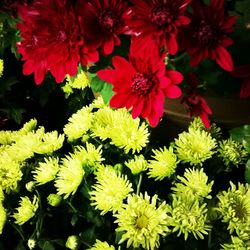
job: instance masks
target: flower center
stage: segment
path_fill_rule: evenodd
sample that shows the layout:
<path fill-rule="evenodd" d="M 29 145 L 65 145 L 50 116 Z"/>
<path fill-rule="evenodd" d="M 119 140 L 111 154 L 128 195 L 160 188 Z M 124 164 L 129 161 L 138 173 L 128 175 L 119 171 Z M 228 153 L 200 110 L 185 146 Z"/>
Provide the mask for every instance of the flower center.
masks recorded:
<path fill-rule="evenodd" d="M 149 220 L 148 217 L 144 216 L 146 215 L 143 215 L 139 216 L 136 220 L 136 227 L 139 229 L 146 228 L 148 225 Z"/>
<path fill-rule="evenodd" d="M 154 76 L 149 77 L 151 76 L 144 75 L 140 73 L 137 73 L 133 76 L 132 81 L 132 86 L 131 84 L 132 92 L 134 93 L 143 96 L 148 94 L 151 90 L 154 85 L 156 80 L 152 77 Z"/>
<path fill-rule="evenodd" d="M 102 30 L 107 33 L 113 33 L 116 29 L 117 31 L 118 23 L 119 23 L 115 15 L 109 11 L 105 11 L 100 15 L 99 19 L 99 23 Z"/>
<path fill-rule="evenodd" d="M 217 40 L 216 28 L 212 25 L 208 24 L 203 20 L 195 29 L 194 38 L 200 42 L 202 44 L 206 46 L 213 45 Z"/>
<path fill-rule="evenodd" d="M 164 6 L 155 6 L 151 11 L 151 18 L 152 22 L 158 25 L 159 26 L 165 26 L 169 25 L 172 21 L 173 20 L 173 16 L 168 8 Z"/>

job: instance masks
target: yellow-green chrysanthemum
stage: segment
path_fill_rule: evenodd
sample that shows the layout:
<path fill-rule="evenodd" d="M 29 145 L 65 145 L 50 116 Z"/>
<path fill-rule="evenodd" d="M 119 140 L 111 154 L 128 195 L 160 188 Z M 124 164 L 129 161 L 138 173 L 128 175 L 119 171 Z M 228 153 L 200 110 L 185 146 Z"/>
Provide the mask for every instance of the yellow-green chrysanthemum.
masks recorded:
<path fill-rule="evenodd" d="M 243 163 L 246 158 L 246 157 L 248 154 L 241 143 L 237 142 L 230 138 L 230 139 L 220 141 L 218 147 L 218 153 L 219 157 L 221 157 L 226 166 L 229 166 L 231 164 L 238 166 L 238 165 Z"/>
<path fill-rule="evenodd" d="M 185 194 L 178 194 L 173 196 L 172 206 L 169 210 L 168 213 L 171 218 L 169 225 L 173 226 L 172 232 L 178 232 L 177 236 L 184 235 L 185 241 L 191 233 L 196 239 L 201 238 L 199 239 L 204 239 L 204 233 L 206 236 L 211 228 L 207 221 L 207 209 L 205 203 L 200 205 L 198 200 L 188 196 Z"/>
<path fill-rule="evenodd" d="M 64 127 L 64 132 L 67 136 L 69 141 L 73 141 L 80 138 L 91 128 L 93 117 L 93 113 L 91 113 L 89 108 L 87 107 L 83 107 L 83 108 L 79 110 L 70 117 L 68 121 L 69 121 Z"/>
<path fill-rule="evenodd" d="M 223 222 L 227 223 L 229 232 L 232 233 L 235 231 L 239 236 L 243 236 L 247 234 L 250 235 L 250 184 L 245 184 L 238 183 L 238 189 L 231 181 L 230 183 L 231 187 L 227 191 L 223 191 L 217 195 L 219 201 L 217 207 L 217 211 L 218 211 Z"/>
<path fill-rule="evenodd" d="M 109 245 L 106 241 L 103 242 L 99 240 L 96 240 L 96 243 L 90 248 L 87 250 L 115 250 L 115 247 L 113 245 Z"/>
<path fill-rule="evenodd" d="M 177 158 L 173 151 L 173 148 L 171 147 L 168 149 L 164 147 L 162 150 L 162 148 L 158 150 L 153 150 L 154 156 L 151 157 L 155 159 L 149 161 L 149 165 L 148 166 L 149 170 L 148 174 L 150 178 L 154 178 L 157 180 L 161 180 L 165 178 L 165 177 L 169 177 L 174 173 L 178 163 Z"/>
<path fill-rule="evenodd" d="M 75 77 L 70 77 L 68 74 L 66 77 L 67 84 L 73 88 L 78 89 L 84 89 L 89 86 L 90 86 L 90 81 L 89 77 L 85 71 L 81 70 Z"/>
<path fill-rule="evenodd" d="M 77 250 L 79 246 L 79 237 L 75 235 L 72 235 L 68 237 L 66 243 L 65 242 L 65 247 L 72 250 Z"/>
<path fill-rule="evenodd" d="M 223 244 L 222 247 L 222 249 L 227 250 L 250 250 L 250 241 L 244 241 L 240 238 L 239 237 L 231 236 L 231 243 L 227 244 Z"/>
<path fill-rule="evenodd" d="M 59 206 L 62 200 L 62 197 L 60 195 L 56 194 L 50 194 L 47 198 L 47 200 L 48 204 L 54 207 L 55 207 Z"/>
<path fill-rule="evenodd" d="M 55 186 L 57 189 L 57 193 L 60 195 L 64 195 L 65 200 L 71 193 L 73 195 L 77 190 L 82 181 L 85 172 L 82 166 L 82 164 L 78 157 L 72 155 L 71 156 L 67 156 L 67 157 L 62 159 L 62 165 L 59 169 L 55 182 Z"/>
<path fill-rule="evenodd" d="M 102 159 L 102 148 L 101 144 L 97 149 L 93 144 L 87 142 L 85 147 L 81 146 L 79 146 L 75 147 L 75 151 L 74 152 L 75 156 L 79 158 L 86 172 L 94 172 L 96 169 L 104 159 L 103 157 Z"/>
<path fill-rule="evenodd" d="M 123 201 L 129 193 L 133 191 L 131 183 L 127 179 L 127 177 L 122 175 L 115 170 L 111 167 L 100 166 L 96 174 L 96 183 L 93 187 L 93 189 L 90 194 L 91 205 L 96 207 L 97 209 L 101 210 L 101 216 L 109 211 L 116 212 L 121 206 Z"/>
<path fill-rule="evenodd" d="M 113 215 L 118 219 L 114 222 L 119 224 L 118 225 L 117 231 L 122 233 L 122 237 L 119 244 L 127 240 L 127 247 L 128 249 L 131 245 L 133 248 L 137 248 L 141 247 L 148 250 L 152 250 L 158 248 L 159 244 L 160 236 L 166 236 L 169 231 L 168 226 L 168 214 L 167 216 L 168 207 L 165 202 L 162 203 L 157 206 L 158 195 L 154 195 L 151 199 L 145 192 L 144 198 L 142 194 L 138 195 L 133 194 L 128 196 L 126 204 L 122 205 L 121 209 L 119 209 L 117 214 Z"/>
<path fill-rule="evenodd" d="M 38 208 L 38 199 L 35 195 L 32 202 L 26 195 L 25 197 L 21 197 L 21 199 L 19 203 L 19 207 L 16 210 L 18 211 L 12 215 L 15 219 L 15 223 L 19 225 L 21 225 L 25 223 L 29 220 L 34 216 L 36 211 Z"/>
<path fill-rule="evenodd" d="M 137 155 L 133 158 L 135 159 L 130 159 L 129 161 L 125 162 L 125 164 L 131 171 L 133 175 L 136 175 L 142 172 L 142 171 L 146 171 L 148 167 L 148 163 L 145 159 L 143 155 L 138 155 L 137 157 Z"/>
<path fill-rule="evenodd" d="M 8 131 L 2 131 L 4 130 L 0 131 L 0 144 L 3 145 L 11 145 L 9 144 L 13 143 L 15 137 L 14 134 L 18 133 L 15 131 L 16 132 Z"/>
<path fill-rule="evenodd" d="M 5 195 L 4 197 L 4 194 L 3 190 L 0 184 L 0 203 L 2 203 L 4 199 Z"/>
<path fill-rule="evenodd" d="M 0 236 L 2 233 L 2 231 L 6 221 L 7 217 L 6 211 L 4 207 L 3 207 L 1 203 L 0 204 Z"/>
<path fill-rule="evenodd" d="M 18 186 L 18 182 L 20 181 L 22 177 L 22 173 L 20 164 L 15 161 L 14 161 L 9 157 L 5 155 L 0 155 L 0 186 L 6 193 L 10 193 L 12 191 L 16 191 Z"/>
<path fill-rule="evenodd" d="M 3 74 L 4 68 L 4 62 L 1 58 L 0 60 L 0 78 Z"/>
<path fill-rule="evenodd" d="M 179 135 L 178 139 L 175 139 L 175 146 L 176 152 L 178 157 L 181 161 L 189 163 L 192 165 L 202 165 L 204 161 L 212 157 L 212 156 L 215 152 L 214 150 L 216 147 L 216 140 L 211 137 L 211 135 L 207 132 L 203 130 L 195 130 L 191 128 L 189 128 L 188 132 L 183 132 Z"/>
<path fill-rule="evenodd" d="M 50 157 L 44 159 L 44 162 L 39 162 L 39 167 L 37 167 L 33 172 L 32 170 L 34 180 L 35 180 L 38 185 L 42 185 L 55 179 L 57 173 L 59 168 L 59 160 L 58 158 L 54 158 Z"/>
<path fill-rule="evenodd" d="M 96 109 L 101 109 L 105 107 L 106 106 L 108 105 L 106 104 L 105 103 L 102 97 L 102 96 L 97 97 L 99 98 L 94 99 L 94 100 L 89 106 L 91 110 Z"/>
<path fill-rule="evenodd" d="M 64 135 L 58 135 L 58 132 L 56 131 L 51 131 L 53 132 L 46 133 L 44 134 L 34 150 L 35 153 L 42 154 L 50 154 L 56 151 L 62 147 L 64 140 Z"/>
<path fill-rule="evenodd" d="M 23 126 L 18 132 L 19 135 L 25 135 L 30 132 L 34 131 L 37 125 L 37 121 L 34 117 L 34 119 L 32 119 L 25 123 Z"/>
<path fill-rule="evenodd" d="M 200 169 L 186 169 L 183 177 L 181 176 L 177 176 L 177 178 L 180 182 L 176 183 L 172 189 L 178 196 L 178 193 L 182 193 L 187 196 L 192 196 L 196 199 L 207 198 L 212 199 L 211 195 L 209 195 L 212 189 L 213 182 L 212 180 L 209 184 L 208 181 L 208 177 L 204 172 L 202 168 Z"/>

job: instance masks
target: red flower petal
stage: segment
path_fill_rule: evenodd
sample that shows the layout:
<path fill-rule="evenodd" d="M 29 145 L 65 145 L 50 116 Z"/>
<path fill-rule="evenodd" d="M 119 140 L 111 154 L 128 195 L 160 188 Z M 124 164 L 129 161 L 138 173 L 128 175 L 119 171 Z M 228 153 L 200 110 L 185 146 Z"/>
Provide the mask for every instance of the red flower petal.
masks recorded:
<path fill-rule="evenodd" d="M 227 50 L 223 47 L 222 46 L 218 46 L 215 50 L 213 54 L 212 55 L 213 59 L 225 70 L 228 71 L 232 71 L 234 66 L 233 63 L 231 56 Z"/>

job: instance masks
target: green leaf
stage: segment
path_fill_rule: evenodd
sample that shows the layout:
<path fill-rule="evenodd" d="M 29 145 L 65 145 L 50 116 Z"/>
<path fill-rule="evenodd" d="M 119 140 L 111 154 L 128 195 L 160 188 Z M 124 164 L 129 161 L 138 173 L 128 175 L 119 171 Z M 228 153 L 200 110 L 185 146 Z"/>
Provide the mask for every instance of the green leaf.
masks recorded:
<path fill-rule="evenodd" d="M 243 125 L 245 126 L 238 127 L 233 129 L 229 131 L 232 138 L 234 140 L 238 142 L 239 142 L 243 143 L 243 141 L 245 141 L 244 143 L 250 143 L 250 125 Z"/>
<path fill-rule="evenodd" d="M 101 92 L 104 86 L 104 84 L 106 83 L 97 76 L 95 74 L 91 80 L 90 84 L 91 88 L 94 92 Z"/>
<path fill-rule="evenodd" d="M 86 242 L 90 245 L 92 245 L 94 242 L 96 238 L 95 232 L 95 228 L 97 227 L 93 226 L 91 227 L 82 233 L 80 235 L 81 239 L 85 242 Z"/>
<path fill-rule="evenodd" d="M 114 93 L 112 90 L 112 85 L 107 83 L 105 83 L 103 88 L 101 92 L 100 93 L 102 96 L 105 103 L 108 103 Z"/>
<path fill-rule="evenodd" d="M 42 247 L 42 250 L 56 250 L 52 243 L 48 242 L 50 241 L 45 241 Z"/>
<path fill-rule="evenodd" d="M 246 164 L 245 174 L 245 178 L 246 182 L 250 184 L 250 159 L 249 159 Z"/>

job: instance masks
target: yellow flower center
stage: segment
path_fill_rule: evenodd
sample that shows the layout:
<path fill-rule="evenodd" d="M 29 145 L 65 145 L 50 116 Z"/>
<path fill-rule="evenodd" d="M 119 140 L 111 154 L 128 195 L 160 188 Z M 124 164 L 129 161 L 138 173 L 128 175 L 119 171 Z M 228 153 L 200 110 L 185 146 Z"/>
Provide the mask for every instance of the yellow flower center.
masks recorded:
<path fill-rule="evenodd" d="M 142 228 L 146 228 L 148 224 L 149 220 L 148 217 L 144 216 L 146 215 L 143 215 L 139 216 L 136 220 L 136 224 L 137 228 L 142 229 Z"/>

